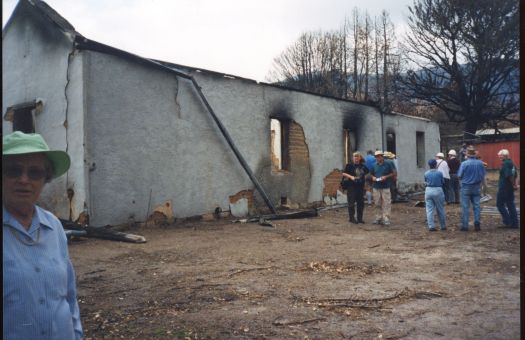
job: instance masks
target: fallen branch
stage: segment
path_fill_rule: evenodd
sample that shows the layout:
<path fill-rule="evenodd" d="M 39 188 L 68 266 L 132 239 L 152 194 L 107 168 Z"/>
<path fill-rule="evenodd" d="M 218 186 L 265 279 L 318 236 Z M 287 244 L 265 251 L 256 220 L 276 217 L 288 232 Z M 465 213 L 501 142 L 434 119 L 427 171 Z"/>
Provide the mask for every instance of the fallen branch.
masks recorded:
<path fill-rule="evenodd" d="M 338 303 L 340 302 L 345 303 L 366 302 L 364 303 L 373 302 L 386 301 L 395 299 L 403 295 L 408 295 L 406 289 L 405 289 L 391 296 L 384 297 L 380 298 L 351 298 L 337 299 L 333 298 L 313 300 L 309 300 L 309 302 L 318 303 Z"/>
<path fill-rule="evenodd" d="M 261 270 L 265 270 L 277 268 L 275 266 L 271 266 L 269 267 L 263 267 L 251 268 L 238 270 L 228 275 L 228 277 L 231 277 L 238 274 L 245 272 Z"/>
<path fill-rule="evenodd" d="M 376 309 L 382 308 L 383 302 L 393 300 L 398 298 L 405 297 L 420 299 L 429 299 L 443 297 L 443 294 L 439 293 L 425 291 L 417 292 L 411 292 L 407 288 L 391 296 L 375 298 L 347 298 L 339 299 L 333 298 L 321 299 L 317 299 L 297 298 L 308 304 L 314 304 L 321 308 L 341 307 L 354 308 Z"/>
<path fill-rule="evenodd" d="M 310 210 L 300 211 L 288 213 L 280 214 L 275 214 L 256 216 L 251 218 L 245 219 L 235 220 L 231 222 L 235 223 L 239 222 L 244 223 L 248 223 L 264 221 L 272 220 L 291 219 L 307 218 L 314 217 L 318 217 L 318 212 L 315 208 Z"/>
<path fill-rule="evenodd" d="M 328 210 L 344 208 L 348 207 L 348 204 L 344 203 L 346 204 L 337 204 L 324 207 L 316 209 L 319 211 L 324 211 Z"/>
<path fill-rule="evenodd" d="M 337 304 L 317 304 L 318 307 L 323 308 L 345 307 L 350 308 L 354 308 L 373 309 L 377 309 L 382 308 L 382 305 L 380 304 L 376 306 L 369 305 L 365 305 L 346 303 L 341 303 Z"/>
<path fill-rule="evenodd" d="M 325 318 L 318 318 L 310 319 L 299 321 L 287 321 L 286 319 L 283 321 L 279 320 L 279 318 L 273 321 L 273 324 L 279 326 L 296 325 L 309 323 L 319 321 L 323 321 L 327 319 Z"/>
<path fill-rule="evenodd" d="M 109 229 L 112 226 L 101 227 L 83 226 L 77 223 L 70 221 L 59 219 L 64 229 L 69 229 L 74 231 L 85 232 L 85 235 L 77 235 L 80 236 L 91 237 L 96 238 L 112 240 L 128 242 L 135 243 L 145 243 L 146 239 L 142 236 L 133 234 L 120 232 Z"/>

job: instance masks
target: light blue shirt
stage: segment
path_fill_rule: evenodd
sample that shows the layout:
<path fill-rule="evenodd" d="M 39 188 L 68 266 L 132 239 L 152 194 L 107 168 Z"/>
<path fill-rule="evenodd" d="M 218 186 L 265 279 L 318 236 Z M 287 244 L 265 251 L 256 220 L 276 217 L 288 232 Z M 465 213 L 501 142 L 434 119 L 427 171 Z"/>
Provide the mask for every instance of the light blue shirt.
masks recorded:
<path fill-rule="evenodd" d="M 461 163 L 457 174 L 460 179 L 460 183 L 468 185 L 476 184 L 480 184 L 485 176 L 485 169 L 482 161 L 477 159 L 473 157 L 469 157 L 468 159 Z"/>
<path fill-rule="evenodd" d="M 369 154 L 365 157 L 365 166 L 367 167 L 369 171 L 371 171 L 376 163 L 376 160 L 374 156 Z"/>
<path fill-rule="evenodd" d="M 59 220 L 49 212 L 36 206 L 31 226 L 28 231 L 3 207 L 3 339 L 56 339 L 65 340 L 82 339 L 83 332 L 80 320 L 80 314 L 76 294 L 75 273 L 69 257 L 66 236 Z"/>
<path fill-rule="evenodd" d="M 424 177 L 426 185 L 426 187 L 442 187 L 444 180 L 443 174 L 436 169 L 432 169 L 425 172 Z"/>

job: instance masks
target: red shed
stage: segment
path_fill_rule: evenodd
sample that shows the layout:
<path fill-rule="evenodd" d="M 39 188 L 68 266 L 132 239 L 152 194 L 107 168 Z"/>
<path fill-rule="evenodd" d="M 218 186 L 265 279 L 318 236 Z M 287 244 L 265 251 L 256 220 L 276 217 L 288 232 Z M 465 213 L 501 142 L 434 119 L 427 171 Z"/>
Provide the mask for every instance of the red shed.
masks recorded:
<path fill-rule="evenodd" d="M 483 130 L 477 131 L 476 135 L 482 137 L 482 141 L 477 142 L 474 144 L 484 162 L 488 164 L 487 169 L 496 169 L 500 168 L 501 162 L 498 157 L 497 154 L 500 149 L 509 149 L 510 157 L 516 166 L 520 169 L 520 145 L 519 126 L 518 128 L 506 129 L 501 130 L 501 134 L 494 134 L 493 130 Z"/>

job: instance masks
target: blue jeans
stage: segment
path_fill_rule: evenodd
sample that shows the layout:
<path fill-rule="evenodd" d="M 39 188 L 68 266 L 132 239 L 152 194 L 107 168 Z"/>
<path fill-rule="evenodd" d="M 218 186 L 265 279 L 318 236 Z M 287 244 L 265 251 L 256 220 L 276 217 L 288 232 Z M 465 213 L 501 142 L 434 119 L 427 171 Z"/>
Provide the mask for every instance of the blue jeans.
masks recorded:
<path fill-rule="evenodd" d="M 472 203 L 474 214 L 474 222 L 475 226 L 480 226 L 480 183 L 477 184 L 461 184 L 460 194 L 461 198 L 462 212 L 462 229 L 468 229 L 470 203 Z"/>
<path fill-rule="evenodd" d="M 425 190 L 425 204 L 427 217 L 427 221 L 429 229 L 435 229 L 434 220 L 434 210 L 437 210 L 439 220 L 441 229 L 446 229 L 444 205 L 445 201 L 445 196 L 443 191 L 441 187 L 427 187 Z"/>
<path fill-rule="evenodd" d="M 497 194 L 496 203 L 498 209 L 502 217 L 503 225 L 516 227 L 519 225 L 518 222 L 517 209 L 516 211 L 514 192 L 512 188 L 507 186 L 498 190 Z"/>
<path fill-rule="evenodd" d="M 450 180 L 450 187 L 451 185 L 450 196 L 451 202 L 455 203 L 459 203 L 460 197 L 459 190 L 460 186 L 459 181 L 457 174 L 450 174 L 451 179 Z"/>
<path fill-rule="evenodd" d="M 442 187 L 444 194 L 445 200 L 446 202 L 450 202 L 450 194 L 451 186 L 450 179 L 444 178 L 444 182 Z"/>

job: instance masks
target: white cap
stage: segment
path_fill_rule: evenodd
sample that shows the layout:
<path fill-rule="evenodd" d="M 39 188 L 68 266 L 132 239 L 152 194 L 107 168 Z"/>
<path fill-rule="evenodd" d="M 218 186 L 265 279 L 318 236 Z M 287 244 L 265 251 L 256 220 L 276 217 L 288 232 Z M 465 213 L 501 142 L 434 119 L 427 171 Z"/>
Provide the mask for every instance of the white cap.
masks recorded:
<path fill-rule="evenodd" d="M 448 153 L 448 155 L 456 156 L 457 155 L 455 150 L 453 149 L 451 149 Z"/>
<path fill-rule="evenodd" d="M 436 157 L 444 158 L 444 154 L 441 152 L 440 152 L 436 154 Z"/>

